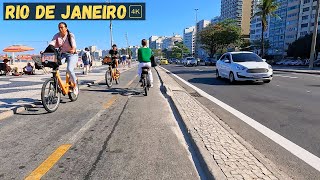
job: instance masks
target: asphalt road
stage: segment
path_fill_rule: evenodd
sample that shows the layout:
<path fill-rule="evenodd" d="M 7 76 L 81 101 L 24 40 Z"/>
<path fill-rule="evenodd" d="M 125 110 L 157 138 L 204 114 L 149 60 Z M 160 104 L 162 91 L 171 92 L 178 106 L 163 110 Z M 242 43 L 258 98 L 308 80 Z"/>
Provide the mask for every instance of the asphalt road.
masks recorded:
<path fill-rule="evenodd" d="M 110 89 L 103 83 L 80 89 L 79 99 L 72 103 L 65 97 L 56 112 L 48 114 L 40 105 L 25 112 L 15 115 L 0 122 L 0 179 L 23 179 L 29 176 L 31 172 L 45 173 L 41 179 L 200 179 L 201 175 L 187 144 L 184 139 L 183 135 L 166 99 L 159 89 L 151 89 L 147 98 L 141 94 L 142 90 L 136 76 L 136 68 L 121 74 L 121 83 Z M 155 88 L 160 88 L 160 83 L 154 71 Z M 60 159 L 56 154 L 60 153 L 67 149 L 66 153 Z M 52 165 L 47 172 L 44 170 Z"/>
<path fill-rule="evenodd" d="M 315 75 L 278 72 L 274 72 L 274 79 L 268 84 L 259 83 L 243 82 L 233 85 L 229 84 L 227 80 L 220 80 L 215 78 L 215 66 L 209 66 L 185 67 L 181 65 L 172 65 L 163 66 L 163 67 L 214 97 L 243 113 L 315 155 L 320 158 L 320 136 L 319 132 L 320 126 L 320 113 L 319 109 L 320 95 L 320 81 L 319 76 Z M 282 169 L 296 178 L 309 179 L 320 179 L 320 173 L 274 143 L 269 139 L 260 134 L 220 107 L 205 98 L 194 95 L 198 100 L 225 122 L 233 129 L 267 157 L 276 163 Z M 195 91 L 180 83 L 191 93 Z"/>

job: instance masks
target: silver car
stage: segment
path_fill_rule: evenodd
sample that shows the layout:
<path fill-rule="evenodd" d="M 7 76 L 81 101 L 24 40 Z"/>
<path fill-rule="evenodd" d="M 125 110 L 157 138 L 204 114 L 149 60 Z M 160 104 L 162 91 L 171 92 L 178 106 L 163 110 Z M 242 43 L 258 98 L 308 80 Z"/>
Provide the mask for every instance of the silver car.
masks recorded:
<path fill-rule="evenodd" d="M 184 61 L 184 66 L 197 66 L 197 60 L 193 57 L 186 57 Z"/>

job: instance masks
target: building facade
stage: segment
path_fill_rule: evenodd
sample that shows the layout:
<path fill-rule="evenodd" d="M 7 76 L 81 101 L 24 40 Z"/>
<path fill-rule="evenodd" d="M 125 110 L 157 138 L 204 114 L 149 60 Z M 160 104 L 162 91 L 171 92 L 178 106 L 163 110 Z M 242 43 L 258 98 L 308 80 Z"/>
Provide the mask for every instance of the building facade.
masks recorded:
<path fill-rule="evenodd" d="M 223 20 L 227 19 L 231 19 L 235 20 L 238 26 L 241 27 L 241 33 L 244 35 L 249 35 L 250 31 L 250 21 L 252 10 L 251 12 L 252 6 L 252 0 L 221 0 L 221 12 L 220 19 Z"/>
<path fill-rule="evenodd" d="M 156 40 L 160 37 L 156 36 L 152 36 L 149 38 L 149 42 L 148 45 L 149 43 L 149 48 L 154 49 L 156 49 Z"/>
<path fill-rule="evenodd" d="M 195 26 L 190 26 L 192 27 L 186 28 L 184 29 L 183 34 L 183 44 L 188 48 L 189 52 L 193 55 L 195 54 Z"/>
<path fill-rule="evenodd" d="M 313 32 L 314 23 L 315 19 L 316 6 L 317 0 L 278 0 L 279 6 L 278 10 L 275 13 L 281 18 L 273 17 L 269 17 L 268 22 L 268 28 L 265 37 L 269 40 L 270 46 L 267 52 L 270 55 L 282 56 L 286 56 L 286 52 L 290 43 L 294 42 L 297 39 Z M 257 39 L 261 39 L 261 34 L 259 38 L 259 29 L 257 24 L 261 23 L 261 20 L 257 17 L 251 17 L 251 23 L 250 40 L 252 41 Z M 260 0 L 253 0 L 252 5 L 254 10 L 255 9 Z"/>
<path fill-rule="evenodd" d="M 171 37 L 165 37 L 167 38 L 163 39 L 162 49 L 172 49 L 172 48 L 175 44 L 177 42 L 182 42 L 182 37 L 179 35 L 175 35 Z"/>
<path fill-rule="evenodd" d="M 195 38 L 195 57 L 197 58 L 201 58 L 203 59 L 208 56 L 206 52 L 202 47 L 201 49 L 201 45 Z M 197 23 L 196 28 L 196 32 L 200 32 L 201 31 L 210 24 L 210 21 L 206 20 L 202 20 L 198 22 Z"/>

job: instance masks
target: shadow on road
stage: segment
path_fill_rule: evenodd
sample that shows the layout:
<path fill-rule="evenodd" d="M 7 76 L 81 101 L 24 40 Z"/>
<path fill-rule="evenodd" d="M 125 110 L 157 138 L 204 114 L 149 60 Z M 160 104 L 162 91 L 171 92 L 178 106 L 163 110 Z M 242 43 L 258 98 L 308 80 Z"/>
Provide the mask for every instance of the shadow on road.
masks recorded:
<path fill-rule="evenodd" d="M 179 71 L 175 71 L 171 73 L 178 75 L 179 74 L 192 74 L 196 75 L 207 74 L 213 74 L 216 72 L 212 70 L 192 70 L 194 71 L 186 70 L 177 70 Z M 170 74 L 169 72 L 166 73 Z"/>
<path fill-rule="evenodd" d="M 247 81 L 236 82 L 235 84 L 230 84 L 228 80 L 229 79 L 218 79 L 215 77 L 207 77 L 203 78 L 194 78 L 187 80 L 191 83 L 196 84 L 216 85 L 225 86 L 247 85 L 259 85 L 264 84 L 263 82 L 259 82 Z"/>
<path fill-rule="evenodd" d="M 108 89 L 84 89 L 81 91 L 94 92 L 108 92 L 114 95 L 118 94 L 123 96 L 127 96 L 144 97 L 144 96 L 143 92 L 144 93 L 142 88 L 138 89 L 140 88 L 112 88 Z"/>

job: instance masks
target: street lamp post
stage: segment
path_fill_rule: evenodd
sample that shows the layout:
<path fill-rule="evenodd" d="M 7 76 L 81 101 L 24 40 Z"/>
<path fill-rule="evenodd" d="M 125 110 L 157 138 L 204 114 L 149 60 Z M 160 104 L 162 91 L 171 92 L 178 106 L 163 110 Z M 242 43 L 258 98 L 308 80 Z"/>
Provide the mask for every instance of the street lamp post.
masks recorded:
<path fill-rule="evenodd" d="M 198 22 L 197 17 L 197 13 L 199 9 L 197 8 L 193 10 L 195 10 L 195 53 L 194 57 L 196 57 L 198 51 L 197 50 L 197 46 L 198 48 L 197 43 L 197 20 Z"/>
<path fill-rule="evenodd" d="M 110 40 L 111 46 L 110 46 L 111 48 L 113 44 L 113 40 L 112 29 L 112 21 L 110 18 L 110 26 L 109 24 L 110 32 Z M 109 5 L 111 2 L 111 0 L 109 0 Z"/>
<path fill-rule="evenodd" d="M 309 67 L 309 69 L 313 69 L 313 65 L 316 54 L 315 53 L 316 44 L 318 25 L 319 10 L 319 6 L 320 0 L 317 0 L 316 12 L 315 17 L 314 27 L 312 40 L 310 56 Z"/>

